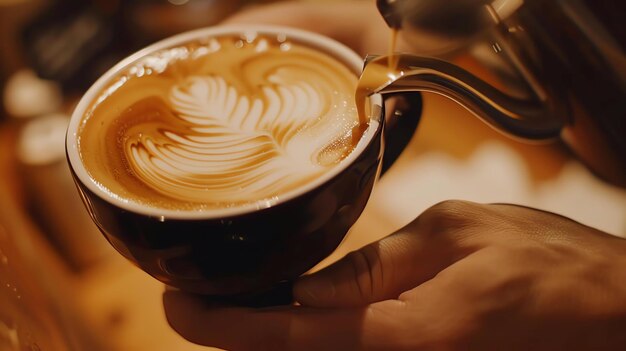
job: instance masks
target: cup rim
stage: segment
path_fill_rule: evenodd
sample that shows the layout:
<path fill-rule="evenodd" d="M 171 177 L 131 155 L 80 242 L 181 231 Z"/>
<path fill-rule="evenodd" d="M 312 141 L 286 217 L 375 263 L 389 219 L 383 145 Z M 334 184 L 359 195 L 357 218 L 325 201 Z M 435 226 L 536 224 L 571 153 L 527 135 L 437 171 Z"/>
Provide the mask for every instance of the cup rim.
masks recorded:
<path fill-rule="evenodd" d="M 229 25 L 209 27 L 186 32 L 166 38 L 144 48 L 125 58 L 104 73 L 83 95 L 72 113 L 66 136 L 66 150 L 69 166 L 79 182 L 101 199 L 121 209 L 162 220 L 169 219 L 188 220 L 229 218 L 276 206 L 308 193 L 322 185 L 348 168 L 363 152 L 372 141 L 377 132 L 382 126 L 382 112 L 370 117 L 370 124 L 359 142 L 349 155 L 337 165 L 317 179 L 304 185 L 291 190 L 273 199 L 263 199 L 232 207 L 212 209 L 168 209 L 154 206 L 123 198 L 105 187 L 90 175 L 85 168 L 78 150 L 78 131 L 84 115 L 92 102 L 120 71 L 130 66 L 147 55 L 194 40 L 211 37 L 238 34 L 285 35 L 301 44 L 320 50 L 332 56 L 358 75 L 363 65 L 363 58 L 342 43 L 323 35 L 291 27 L 268 25 Z M 372 104 L 382 106 L 382 98 L 375 94 L 372 98 Z"/>

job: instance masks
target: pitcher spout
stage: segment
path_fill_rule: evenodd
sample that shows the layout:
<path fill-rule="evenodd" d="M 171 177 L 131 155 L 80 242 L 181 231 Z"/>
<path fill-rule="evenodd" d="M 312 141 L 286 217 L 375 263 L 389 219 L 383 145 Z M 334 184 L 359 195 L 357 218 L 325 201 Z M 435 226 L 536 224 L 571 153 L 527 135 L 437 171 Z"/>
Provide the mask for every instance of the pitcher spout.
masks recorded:
<path fill-rule="evenodd" d="M 388 56 L 367 56 L 359 84 L 359 91 L 367 95 L 409 92 L 428 92 L 440 94 L 453 100 L 461 105 L 496 129 L 510 136 L 528 140 L 548 140 L 558 138 L 565 122 L 554 116 L 567 116 L 567 106 L 556 100 L 545 100 L 538 96 L 530 100 L 521 99 L 507 95 L 471 73 L 451 63 L 433 58 L 420 57 L 406 54 L 399 54 Z"/>

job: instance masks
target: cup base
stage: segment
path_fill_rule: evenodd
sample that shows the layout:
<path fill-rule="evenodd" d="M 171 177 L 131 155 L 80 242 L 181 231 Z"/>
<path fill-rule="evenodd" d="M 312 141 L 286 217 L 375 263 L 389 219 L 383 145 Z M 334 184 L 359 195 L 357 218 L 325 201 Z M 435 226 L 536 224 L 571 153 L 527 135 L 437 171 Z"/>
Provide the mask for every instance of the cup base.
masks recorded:
<path fill-rule="evenodd" d="M 205 295 L 201 297 L 209 303 L 213 304 L 238 306 L 239 307 L 249 307 L 256 308 L 276 306 L 286 305 L 290 305 L 294 303 L 292 287 L 293 289 L 293 281 L 283 281 L 278 283 L 269 289 L 259 292 L 224 296 L 216 295 Z"/>

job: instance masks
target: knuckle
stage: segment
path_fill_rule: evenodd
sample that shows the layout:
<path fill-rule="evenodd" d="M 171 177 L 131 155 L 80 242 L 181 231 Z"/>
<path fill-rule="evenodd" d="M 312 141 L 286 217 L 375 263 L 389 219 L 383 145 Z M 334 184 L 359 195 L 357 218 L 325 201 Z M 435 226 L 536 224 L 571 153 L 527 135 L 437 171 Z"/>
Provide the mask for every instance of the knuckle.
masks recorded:
<path fill-rule="evenodd" d="M 353 252 L 349 256 L 350 265 L 353 271 L 355 287 L 360 297 L 368 300 L 375 294 L 378 281 L 374 272 L 380 269 L 380 257 L 378 251 L 374 246 L 368 245 L 361 249 Z"/>
<path fill-rule="evenodd" d="M 476 223 L 476 214 L 481 205 L 468 202 L 456 200 L 447 200 L 432 206 L 422 213 L 418 218 L 419 223 L 432 233 L 447 233 L 452 229 L 456 229 L 466 227 Z"/>

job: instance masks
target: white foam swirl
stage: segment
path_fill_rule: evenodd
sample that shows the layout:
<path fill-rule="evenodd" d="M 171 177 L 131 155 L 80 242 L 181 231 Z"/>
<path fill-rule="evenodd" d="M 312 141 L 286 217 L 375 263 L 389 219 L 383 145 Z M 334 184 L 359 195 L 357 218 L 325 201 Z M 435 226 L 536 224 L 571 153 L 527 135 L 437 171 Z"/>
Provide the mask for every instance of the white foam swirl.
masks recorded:
<path fill-rule="evenodd" d="M 174 110 L 181 119 L 191 126 L 188 133 L 163 131 L 165 138 L 159 142 L 149 136 L 142 137 L 141 142 L 131 145 L 129 158 L 137 175 L 154 189 L 168 196 L 186 201 L 232 203 L 253 201 L 271 197 L 318 176 L 328 168 L 320 163 L 317 155 L 326 147 L 347 134 L 355 123 L 354 118 L 339 118 L 343 115 L 354 115 L 353 107 L 342 103 L 343 97 L 334 100 L 332 95 L 303 81 L 288 84 L 279 77 L 273 77 L 270 82 L 275 83 L 262 87 L 261 97 L 251 98 L 241 94 L 221 77 L 213 76 L 191 76 L 170 91 L 170 99 Z"/>

